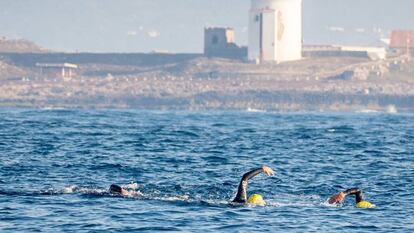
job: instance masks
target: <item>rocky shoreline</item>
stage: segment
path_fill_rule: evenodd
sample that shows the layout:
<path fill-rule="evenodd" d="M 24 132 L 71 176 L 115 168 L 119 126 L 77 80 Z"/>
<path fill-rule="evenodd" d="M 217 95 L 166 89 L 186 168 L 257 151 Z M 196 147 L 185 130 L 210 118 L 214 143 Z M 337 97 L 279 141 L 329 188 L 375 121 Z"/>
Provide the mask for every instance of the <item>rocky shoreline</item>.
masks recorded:
<path fill-rule="evenodd" d="M 45 77 L 34 67 L 29 65 L 21 65 L 6 58 L 0 59 L 0 107 L 71 108 L 123 108 L 146 109 L 184 109 L 189 110 L 222 109 L 288 111 L 393 111 L 414 112 L 414 63 L 401 58 L 375 62 L 358 58 L 313 58 L 291 63 L 258 65 L 237 61 L 199 57 L 193 57 L 175 62 L 169 58 L 167 62 L 146 61 L 147 64 L 123 64 L 112 59 L 112 64 L 107 62 L 94 63 L 90 61 L 78 62 L 79 68 L 78 75 L 71 78 Z"/>

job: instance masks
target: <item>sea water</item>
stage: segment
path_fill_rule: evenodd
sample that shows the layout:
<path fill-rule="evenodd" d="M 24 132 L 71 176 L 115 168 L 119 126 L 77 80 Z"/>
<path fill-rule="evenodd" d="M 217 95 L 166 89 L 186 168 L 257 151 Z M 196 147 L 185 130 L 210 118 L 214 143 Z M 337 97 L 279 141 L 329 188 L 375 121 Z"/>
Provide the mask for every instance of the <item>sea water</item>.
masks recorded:
<path fill-rule="evenodd" d="M 141 231 L 162 232 L 166 231 L 203 232 L 252 232 L 256 231 L 287 232 L 414 232 L 414 115 L 409 114 L 281 113 L 230 111 L 196 112 L 174 111 L 86 110 L 56 110 L 4 109 L 0 111 L 0 232 L 24 232 Z M 245 172 L 267 164 L 277 172 L 272 178 L 260 174 L 249 182 L 249 194 L 261 193 L 269 205 L 264 207 L 230 205 L 229 201 L 234 197 L 241 177 Z M 350 197 L 340 206 L 329 205 L 326 201 L 330 195 L 351 187 L 363 189 L 366 199 L 377 205 L 375 209 L 358 209 L 354 207 L 354 199 Z M 108 194 L 108 188 L 113 182 L 137 192 L 138 196 L 120 197 Z"/>

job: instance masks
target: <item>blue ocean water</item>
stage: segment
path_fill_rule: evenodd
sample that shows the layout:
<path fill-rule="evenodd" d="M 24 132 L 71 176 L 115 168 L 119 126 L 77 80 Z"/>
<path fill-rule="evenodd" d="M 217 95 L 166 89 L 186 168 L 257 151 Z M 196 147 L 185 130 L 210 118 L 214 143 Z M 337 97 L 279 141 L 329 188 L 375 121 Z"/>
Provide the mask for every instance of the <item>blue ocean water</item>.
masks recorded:
<path fill-rule="evenodd" d="M 414 232 L 414 115 L 406 114 L 291 114 L 234 111 L 194 112 L 108 110 L 49 110 L 3 109 L 0 113 L 0 232 L 113 231 L 129 231 L 240 232 L 267 231 L 276 232 Z M 264 164 L 274 168 L 277 174 L 273 177 L 257 176 L 250 182 L 249 193 L 261 193 L 269 204 L 264 207 L 230 205 L 229 201 L 234 197 L 239 181 L 244 172 Z M 364 190 L 366 198 L 378 206 L 374 209 L 356 209 L 353 198 L 349 198 L 340 206 L 331 206 L 325 202 L 330 195 L 351 187 L 359 187 Z M 137 197 L 118 197 L 108 194 L 107 189 L 113 182 L 141 192 Z"/>

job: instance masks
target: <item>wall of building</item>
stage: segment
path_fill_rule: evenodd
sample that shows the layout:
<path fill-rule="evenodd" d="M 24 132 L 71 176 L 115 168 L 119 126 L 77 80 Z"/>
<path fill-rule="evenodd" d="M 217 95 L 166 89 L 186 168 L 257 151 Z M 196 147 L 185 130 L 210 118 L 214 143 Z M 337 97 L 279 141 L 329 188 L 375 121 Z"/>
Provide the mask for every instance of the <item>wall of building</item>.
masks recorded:
<path fill-rule="evenodd" d="M 321 50 L 319 51 L 316 50 L 312 51 L 303 51 L 303 57 L 309 58 L 328 57 L 349 57 L 364 58 L 368 59 L 369 57 L 368 53 L 363 51 L 337 51 Z"/>
<path fill-rule="evenodd" d="M 245 59 L 247 56 L 247 48 L 238 46 L 235 42 L 235 34 L 233 29 L 229 28 L 205 28 L 204 49 L 204 55 L 210 57 L 220 57 L 234 59 Z"/>
<path fill-rule="evenodd" d="M 387 55 L 386 48 L 382 47 L 363 47 L 357 46 L 323 45 L 304 45 L 302 53 L 303 57 L 352 57 L 365 58 L 373 60 L 381 60 L 386 59 Z"/>
<path fill-rule="evenodd" d="M 298 60 L 300 60 L 302 56 L 302 0 L 252 0 L 249 19 L 249 47 L 248 54 L 249 60 L 271 61 L 280 62 Z"/>

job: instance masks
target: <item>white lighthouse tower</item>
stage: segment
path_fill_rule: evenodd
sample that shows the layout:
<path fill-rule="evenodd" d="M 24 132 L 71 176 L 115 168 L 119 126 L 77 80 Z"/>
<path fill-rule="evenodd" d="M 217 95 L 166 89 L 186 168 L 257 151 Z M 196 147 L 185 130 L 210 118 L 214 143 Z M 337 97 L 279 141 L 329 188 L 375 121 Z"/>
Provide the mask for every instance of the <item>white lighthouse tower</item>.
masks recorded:
<path fill-rule="evenodd" d="M 299 60 L 302 58 L 302 0 L 251 0 L 251 5 L 249 21 L 249 31 L 248 54 L 249 60 L 260 61 L 260 62 L 267 61 L 281 62 Z"/>

